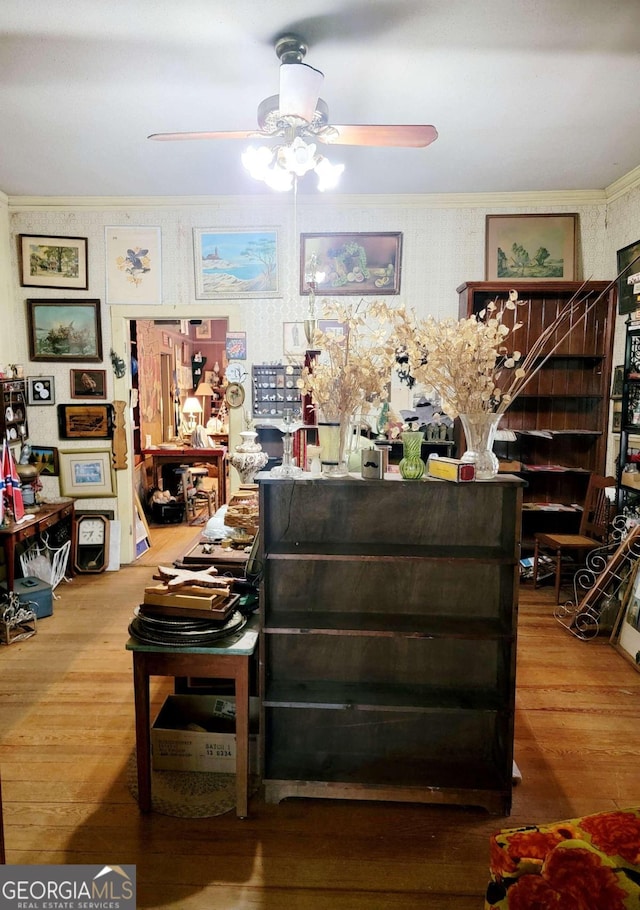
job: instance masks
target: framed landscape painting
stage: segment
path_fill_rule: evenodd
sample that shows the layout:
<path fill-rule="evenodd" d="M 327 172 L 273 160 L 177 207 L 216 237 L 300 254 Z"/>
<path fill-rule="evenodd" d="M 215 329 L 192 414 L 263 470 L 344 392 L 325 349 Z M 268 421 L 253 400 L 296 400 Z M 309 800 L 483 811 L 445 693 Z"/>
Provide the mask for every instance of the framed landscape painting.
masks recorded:
<path fill-rule="evenodd" d="M 577 280 L 577 236 L 578 214 L 554 214 L 528 215 L 487 215 L 485 237 L 485 279 L 503 281 Z"/>
<path fill-rule="evenodd" d="M 88 286 L 88 259 L 87 238 L 20 234 L 19 239 L 20 269 L 20 282 L 22 287 L 33 287 L 86 290 Z"/>
<path fill-rule="evenodd" d="M 278 231 L 273 228 L 257 228 L 253 230 L 220 230 L 205 228 L 194 228 L 195 291 L 197 299 L 261 298 L 280 297 L 281 293 L 279 287 L 279 262 Z"/>
<path fill-rule="evenodd" d="M 31 361 L 56 362 L 100 362 L 102 358 L 102 345 L 100 307 L 100 300 L 54 300 L 48 299 L 38 300 L 30 299 L 26 301 L 29 339 L 29 352 Z"/>

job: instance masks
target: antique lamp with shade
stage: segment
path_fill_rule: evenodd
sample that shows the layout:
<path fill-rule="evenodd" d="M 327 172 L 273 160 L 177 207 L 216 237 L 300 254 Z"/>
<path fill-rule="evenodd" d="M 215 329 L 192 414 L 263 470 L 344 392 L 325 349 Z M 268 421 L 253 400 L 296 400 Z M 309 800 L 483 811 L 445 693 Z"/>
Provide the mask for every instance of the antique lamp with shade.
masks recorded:
<path fill-rule="evenodd" d="M 202 399 L 201 411 L 205 416 L 204 421 L 206 424 L 206 399 L 211 399 L 215 393 L 211 385 L 205 381 L 201 381 L 195 390 L 194 395 L 195 399 Z"/>
<path fill-rule="evenodd" d="M 203 410 L 202 406 L 196 396 L 189 396 L 185 401 L 182 408 L 182 413 L 188 417 L 187 428 L 188 432 L 193 432 L 198 424 L 196 417 L 196 415 L 201 415 Z"/>

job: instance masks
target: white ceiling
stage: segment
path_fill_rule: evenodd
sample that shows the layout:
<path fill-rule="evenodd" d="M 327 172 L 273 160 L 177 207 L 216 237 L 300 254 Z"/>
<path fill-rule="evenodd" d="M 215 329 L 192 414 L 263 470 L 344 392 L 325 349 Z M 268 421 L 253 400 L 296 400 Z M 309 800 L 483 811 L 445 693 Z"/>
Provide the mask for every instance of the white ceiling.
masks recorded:
<path fill-rule="evenodd" d="M 602 189 L 640 165 L 640 0 L 146 0 L 2 0 L 0 7 L 0 190 L 11 196 L 199 196 L 274 193 L 245 174 L 239 156 L 248 143 L 240 141 L 150 142 L 146 137 L 151 132 L 253 129 L 259 102 L 278 91 L 279 62 L 273 48 L 276 37 L 295 31 L 310 45 L 305 61 L 326 74 L 321 95 L 329 106 L 330 123 L 424 123 L 436 125 L 440 138 L 426 149 L 383 149 L 341 146 L 329 150 L 330 159 L 346 163 L 339 194 L 460 193 Z M 314 178 L 308 175 L 300 185 L 300 193 L 316 193 Z"/>

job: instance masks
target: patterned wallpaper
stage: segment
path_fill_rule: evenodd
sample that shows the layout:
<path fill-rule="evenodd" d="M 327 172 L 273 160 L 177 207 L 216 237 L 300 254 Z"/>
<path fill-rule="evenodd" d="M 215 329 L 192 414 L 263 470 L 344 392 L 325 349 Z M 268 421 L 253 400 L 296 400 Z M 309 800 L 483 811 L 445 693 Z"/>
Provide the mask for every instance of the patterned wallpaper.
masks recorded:
<path fill-rule="evenodd" d="M 78 204 L 24 207 L 10 204 L 11 273 L 14 277 L 11 332 L 0 338 L 0 362 L 24 362 L 27 374 L 55 374 L 59 401 L 68 401 L 68 369 L 54 364 L 28 364 L 25 298 L 99 298 L 102 302 L 103 349 L 110 383 L 112 374 L 109 359 L 111 336 L 108 308 L 105 304 L 105 226 L 160 226 L 162 258 L 162 303 L 171 318 L 223 316 L 226 304 L 195 299 L 193 228 L 235 228 L 276 227 L 279 233 L 281 298 L 237 300 L 241 321 L 233 327 L 247 332 L 248 364 L 282 359 L 283 322 L 304 320 L 308 301 L 299 295 L 299 265 L 298 234 L 306 232 L 400 231 L 403 235 L 401 286 L 398 302 L 415 309 L 419 317 L 431 313 L 439 317 L 458 314 L 456 287 L 465 281 L 484 279 L 485 214 L 578 211 L 580 218 L 579 261 L 583 278 L 606 279 L 615 276 L 616 250 L 640 237 L 639 189 L 634 189 L 608 206 L 599 202 L 576 205 L 493 205 L 438 205 L 431 196 L 424 204 L 416 197 L 330 199 L 298 196 L 295 206 L 293 196 L 245 200 L 234 199 L 192 203 L 153 199 L 137 205 L 84 201 Z M 89 290 L 83 293 L 19 287 L 16 235 L 22 233 L 88 237 Z M 56 439 L 55 408 L 40 408 L 37 417 L 43 436 Z M 620 320 L 615 359 L 621 360 L 623 320 Z"/>

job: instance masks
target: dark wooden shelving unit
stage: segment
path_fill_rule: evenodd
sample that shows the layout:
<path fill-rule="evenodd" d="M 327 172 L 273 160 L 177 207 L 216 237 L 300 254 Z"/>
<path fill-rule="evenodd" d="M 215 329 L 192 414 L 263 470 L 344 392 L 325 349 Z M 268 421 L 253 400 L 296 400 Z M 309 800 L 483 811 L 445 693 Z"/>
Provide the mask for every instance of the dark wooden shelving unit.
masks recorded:
<path fill-rule="evenodd" d="M 640 425 L 640 325 L 627 321 L 621 410 L 620 441 L 617 469 L 617 510 L 628 509 L 635 514 L 640 514 L 640 453 Z"/>
<path fill-rule="evenodd" d="M 576 282 L 566 281 L 523 281 L 512 284 L 524 305 L 518 307 L 515 319 L 523 325 L 508 341 L 524 356 L 572 297 L 579 291 L 578 301 L 593 301 L 604 295 L 581 323 L 577 320 L 584 307 L 579 307 L 571 332 L 558 349 L 545 363 L 524 391 L 508 408 L 500 423 L 500 430 L 512 430 L 516 441 L 496 443 L 496 452 L 526 481 L 523 542 L 527 546 L 536 531 L 576 531 L 578 526 L 590 473 L 606 474 L 606 453 L 613 342 L 616 310 L 616 288 L 603 281 Z M 467 282 L 458 288 L 460 318 L 478 314 L 492 301 L 505 302 L 510 286 L 503 282 Z M 551 502 L 570 508 L 556 511 L 545 508 Z M 552 348 L 556 338 L 551 338 L 541 358 Z M 536 502 L 544 507 L 535 509 Z"/>
<path fill-rule="evenodd" d="M 398 480 L 370 483 L 353 478 L 342 480 L 272 480 L 260 479 L 261 603 L 262 626 L 260 660 L 264 784 L 268 802 L 294 796 L 480 805 L 497 814 L 508 814 L 511 806 L 517 604 L 522 482 L 511 476 L 480 484 L 451 484 L 436 480 L 414 483 Z"/>

